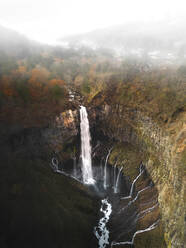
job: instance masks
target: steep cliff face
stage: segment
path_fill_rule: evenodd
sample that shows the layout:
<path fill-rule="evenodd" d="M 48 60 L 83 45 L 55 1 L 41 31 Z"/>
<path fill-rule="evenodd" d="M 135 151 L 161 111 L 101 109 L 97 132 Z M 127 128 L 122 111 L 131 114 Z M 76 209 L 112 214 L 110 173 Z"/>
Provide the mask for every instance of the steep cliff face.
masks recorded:
<path fill-rule="evenodd" d="M 113 139 L 131 144 L 138 149 L 140 157 L 142 158 L 151 177 L 154 182 L 159 194 L 159 200 L 164 230 L 164 236 L 168 247 L 184 247 L 184 203 L 185 183 L 186 179 L 184 174 L 186 163 L 186 145 L 185 141 L 186 135 L 186 114 L 182 111 L 173 122 L 163 126 L 158 125 L 155 120 L 152 120 L 147 114 L 137 110 L 118 105 L 113 106 L 105 105 L 94 108 L 92 116 L 94 120 L 96 115 L 97 128 L 101 130 L 106 135 Z M 132 169 L 133 165 L 131 164 L 131 169 L 126 169 L 126 173 L 130 174 L 136 172 Z M 111 158 L 110 161 L 112 163 Z"/>
<path fill-rule="evenodd" d="M 73 111 L 70 109 L 61 113 L 52 121 L 51 125 L 44 130 L 43 135 L 44 138 L 47 143 L 50 150 L 59 154 L 61 159 L 62 160 L 66 160 L 73 157 L 75 154 L 77 149 L 76 148 L 77 139 L 79 128 L 79 114 L 77 109 Z"/>

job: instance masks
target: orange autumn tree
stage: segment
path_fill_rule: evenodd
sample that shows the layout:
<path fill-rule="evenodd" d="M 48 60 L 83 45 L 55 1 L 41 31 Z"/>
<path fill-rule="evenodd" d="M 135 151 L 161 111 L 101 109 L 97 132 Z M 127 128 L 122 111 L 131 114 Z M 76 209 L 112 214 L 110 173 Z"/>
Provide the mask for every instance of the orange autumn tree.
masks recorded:
<path fill-rule="evenodd" d="M 4 95 L 4 96 L 9 97 L 17 96 L 17 93 L 13 84 L 13 80 L 11 76 L 4 75 L 1 79 L 0 90 Z"/>
<path fill-rule="evenodd" d="M 46 85 L 45 89 L 45 93 L 51 94 L 49 95 L 55 100 L 59 100 L 66 97 L 67 95 L 66 83 L 63 80 L 59 79 L 55 79 L 57 78 L 50 80 L 48 84 Z"/>
<path fill-rule="evenodd" d="M 48 79 L 50 74 L 46 69 L 42 67 L 40 67 L 32 69 L 31 74 L 31 76 L 28 82 L 29 84 L 30 96 L 31 94 L 32 98 L 39 100 L 45 95 L 44 92 L 44 86 L 48 83 Z"/>
<path fill-rule="evenodd" d="M 29 73 L 26 68 L 25 66 L 19 65 L 19 67 L 11 72 L 11 76 L 15 79 L 13 80 L 22 79 L 29 75 Z"/>
<path fill-rule="evenodd" d="M 61 87 L 65 87 L 66 85 L 66 84 L 63 80 L 54 78 L 55 79 L 50 80 L 48 84 L 49 87 L 53 87 L 53 86 L 57 85 Z"/>

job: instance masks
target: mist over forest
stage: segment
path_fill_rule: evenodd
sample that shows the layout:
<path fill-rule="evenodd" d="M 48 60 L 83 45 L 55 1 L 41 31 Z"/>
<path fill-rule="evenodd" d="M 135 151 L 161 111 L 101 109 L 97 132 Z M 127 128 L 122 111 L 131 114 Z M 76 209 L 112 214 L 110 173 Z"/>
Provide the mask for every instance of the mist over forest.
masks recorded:
<path fill-rule="evenodd" d="M 85 46 L 95 49 L 107 49 L 115 52 L 116 56 L 130 56 L 139 58 L 144 59 L 149 59 L 171 63 L 185 60 L 186 52 L 186 33 L 185 28 L 186 22 L 185 18 L 178 18 L 174 20 L 170 19 L 170 20 L 142 22 L 142 21 L 137 22 L 133 22 L 123 25 L 111 26 L 113 27 L 93 31 L 91 32 L 78 35 L 73 35 L 60 40 L 70 47 L 74 47 L 79 48 Z"/>
<path fill-rule="evenodd" d="M 89 32 L 82 33 L 78 35 L 65 36 L 61 38 L 58 38 L 56 45 L 51 46 L 40 43 L 29 39 L 25 36 L 13 30 L 0 26 L 0 33 L 1 37 L 0 44 L 0 49 L 10 55 L 15 56 L 16 54 L 20 57 L 28 54 L 32 55 L 40 52 L 46 49 L 49 51 L 53 50 L 57 50 L 63 53 L 92 56 L 101 55 L 110 56 L 118 60 L 125 59 L 123 58 L 140 60 L 149 64 L 149 66 L 161 64 L 184 64 L 186 57 L 186 33 L 185 28 L 186 22 L 185 17 L 178 17 L 174 19 L 168 19 L 157 21 L 151 21 L 147 22 L 141 21 L 135 21 L 113 26 L 106 28 L 102 28 Z M 59 31 L 59 37 L 60 37 L 60 29 Z"/>

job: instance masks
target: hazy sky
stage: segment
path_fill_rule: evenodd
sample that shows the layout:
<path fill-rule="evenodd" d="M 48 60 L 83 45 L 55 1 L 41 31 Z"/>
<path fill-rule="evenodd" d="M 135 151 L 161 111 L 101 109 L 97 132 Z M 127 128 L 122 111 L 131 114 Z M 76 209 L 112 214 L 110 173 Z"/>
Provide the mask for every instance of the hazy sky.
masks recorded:
<path fill-rule="evenodd" d="M 0 0 L 0 24 L 18 31 L 35 40 L 47 43 L 54 43 L 56 39 L 62 36 L 90 31 L 96 29 L 109 26 L 116 24 L 120 24 L 132 21 L 144 20 L 145 21 L 153 20 L 154 21 L 166 18 L 173 19 L 177 17 L 186 15 L 186 0 Z"/>

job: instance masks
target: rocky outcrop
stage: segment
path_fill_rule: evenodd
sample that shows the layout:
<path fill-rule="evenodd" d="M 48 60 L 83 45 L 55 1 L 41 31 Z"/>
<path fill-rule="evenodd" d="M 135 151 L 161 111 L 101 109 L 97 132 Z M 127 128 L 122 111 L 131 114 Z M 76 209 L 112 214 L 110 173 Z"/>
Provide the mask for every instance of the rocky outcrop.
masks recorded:
<path fill-rule="evenodd" d="M 48 128 L 46 128 L 43 134 L 44 137 L 47 141 L 50 148 L 51 149 L 56 152 L 61 152 L 66 143 L 67 144 L 72 143 L 77 136 L 79 128 L 79 114 L 77 110 L 71 111 L 73 110 L 68 110 L 59 114 L 51 124 Z"/>
<path fill-rule="evenodd" d="M 183 153 L 186 146 L 185 142 L 183 137 L 185 133 L 185 125 L 182 118 L 178 120 L 175 124 L 177 129 L 172 133 L 168 130 L 162 129 L 148 117 L 144 117 L 141 113 L 138 113 L 138 132 L 143 141 L 147 144 L 147 150 L 149 154 L 146 164 L 149 172 L 151 176 L 157 187 L 159 194 L 159 201 L 161 209 L 162 217 L 165 229 L 165 238 L 169 247 L 184 247 L 184 210 L 185 208 L 184 203 L 185 181 L 185 177 L 183 172 L 184 162 L 180 160 L 182 160 Z M 182 138 L 182 142 L 180 141 L 180 135 Z"/>
<path fill-rule="evenodd" d="M 25 128 L 21 125 L 13 126 L 9 126 L 1 125 L 1 130 L 0 134 L 1 136 L 0 145 L 2 148 L 3 154 L 14 153 L 20 156 L 30 158 L 35 157 L 42 158 L 40 157 L 46 158 L 46 154 L 48 154 L 51 152 L 60 152 L 66 144 L 72 143 L 77 136 L 79 127 L 78 114 L 77 110 L 71 111 L 73 110 L 68 110 L 63 112 L 51 122 L 48 126 L 38 127 L 33 127 Z"/>

